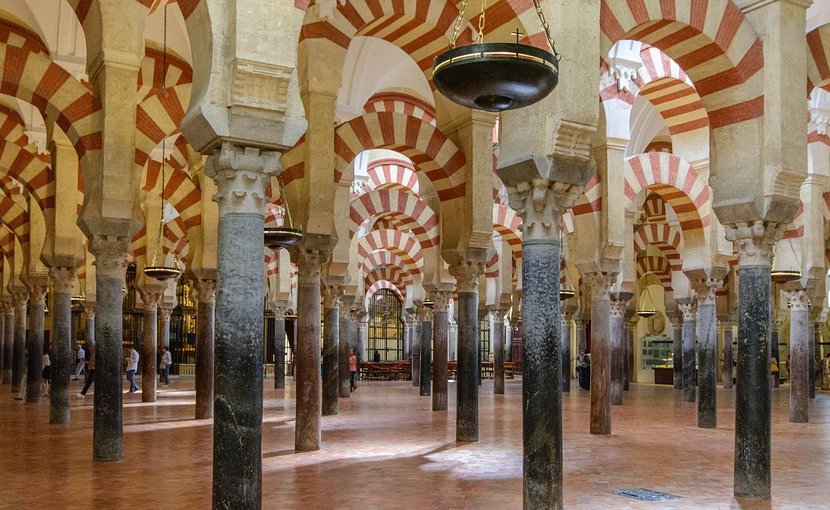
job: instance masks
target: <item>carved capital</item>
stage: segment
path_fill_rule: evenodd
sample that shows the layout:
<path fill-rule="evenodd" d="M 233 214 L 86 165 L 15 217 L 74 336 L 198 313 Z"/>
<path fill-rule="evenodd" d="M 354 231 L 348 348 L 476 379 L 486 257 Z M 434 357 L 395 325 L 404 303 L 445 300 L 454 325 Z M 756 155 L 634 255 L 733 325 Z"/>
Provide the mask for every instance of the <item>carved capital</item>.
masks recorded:
<path fill-rule="evenodd" d="M 696 316 L 697 310 L 695 305 L 692 301 L 687 303 L 678 303 L 678 307 L 681 313 L 684 322 L 689 321 L 696 321 Z"/>
<path fill-rule="evenodd" d="M 430 308 L 423 306 L 417 307 L 417 322 L 431 322 L 433 317 L 433 312 Z"/>
<path fill-rule="evenodd" d="M 597 300 L 606 300 L 610 299 L 611 287 L 615 284 L 617 277 L 617 273 L 610 273 L 599 272 L 595 273 L 590 273 L 585 275 L 586 282 L 591 285 L 592 299 Z"/>
<path fill-rule="evenodd" d="M 578 329 L 579 328 L 584 329 L 587 325 L 589 321 L 588 319 L 581 318 L 578 318 L 574 319 L 574 321 Z"/>
<path fill-rule="evenodd" d="M 125 277 L 126 257 L 130 248 L 130 239 L 126 237 L 108 236 L 96 236 L 92 237 L 88 244 L 89 250 L 95 257 L 94 264 L 98 273 L 105 274 L 123 279 Z"/>
<path fill-rule="evenodd" d="M 41 307 L 45 306 L 45 298 L 48 291 L 48 286 L 44 284 L 36 283 L 28 283 L 29 297 L 29 301 L 32 305 Z"/>
<path fill-rule="evenodd" d="M 220 215 L 231 214 L 258 214 L 264 216 L 266 200 L 265 191 L 271 174 L 281 170 L 280 153 L 267 151 L 252 147 L 240 147 L 225 141 L 221 146 L 215 149 L 205 168 L 206 175 L 213 177 L 219 191 L 212 197 L 219 205 Z"/>
<path fill-rule="evenodd" d="M 488 307 L 489 313 L 493 316 L 494 324 L 502 324 L 504 316 L 505 311 L 499 307 L 495 306 Z"/>
<path fill-rule="evenodd" d="M 162 304 L 158 307 L 161 312 L 162 319 L 165 321 L 169 321 L 174 307 L 169 304 Z"/>
<path fill-rule="evenodd" d="M 792 311 L 809 311 L 811 304 L 809 296 L 806 290 L 800 289 L 790 290 L 784 292 L 788 305 Z"/>
<path fill-rule="evenodd" d="M 431 293 L 434 302 L 434 306 L 433 308 L 434 312 L 447 312 L 449 304 L 449 302 L 452 297 L 452 292 L 446 291 L 436 291 Z"/>
<path fill-rule="evenodd" d="M 539 239 L 558 240 L 561 215 L 576 201 L 584 186 L 548 180 L 541 178 L 519 183 L 508 189 L 510 205 L 522 218 L 523 240 Z"/>
<path fill-rule="evenodd" d="M 75 269 L 71 267 L 53 267 L 49 269 L 49 275 L 51 279 L 53 288 L 56 294 L 72 294 L 73 285 L 75 278 Z"/>
<path fill-rule="evenodd" d="M 760 220 L 750 223 L 739 223 L 732 225 L 724 225 L 726 239 L 734 243 L 739 259 L 739 267 L 748 266 L 771 266 L 771 261 L 774 244 L 782 237 L 785 225 Z"/>
<path fill-rule="evenodd" d="M 340 298 L 345 294 L 345 288 L 343 285 L 335 284 L 327 284 L 322 286 L 323 307 L 326 309 L 338 308 Z"/>
<path fill-rule="evenodd" d="M 682 328 L 683 321 L 683 317 L 682 313 L 670 313 L 668 317 L 673 329 L 678 329 Z"/>
<path fill-rule="evenodd" d="M 87 319 L 94 319 L 96 315 L 97 308 L 95 303 L 84 302 L 83 309 Z"/>
<path fill-rule="evenodd" d="M 297 273 L 299 285 L 315 284 L 319 283 L 323 265 L 328 262 L 331 252 L 320 250 L 309 250 L 296 247 L 291 247 L 289 251 L 292 261 L 294 261 L 298 268 Z"/>
<path fill-rule="evenodd" d="M 625 319 L 625 314 L 629 299 L 621 299 L 612 297 L 610 301 L 610 317 L 617 319 Z"/>
<path fill-rule="evenodd" d="M 198 294 L 198 302 L 215 303 L 216 293 L 216 280 L 208 279 L 198 279 L 194 281 L 194 287 Z"/>
<path fill-rule="evenodd" d="M 716 291 L 721 288 L 723 282 L 719 279 L 709 278 L 701 278 L 690 282 L 692 287 L 697 292 L 698 306 L 711 305 L 716 305 Z"/>
<path fill-rule="evenodd" d="M 136 287 L 142 299 L 143 305 L 143 309 L 146 311 L 156 311 L 159 303 L 163 295 L 163 288 L 159 286 L 154 286 L 146 285 L 142 287 Z"/>
<path fill-rule="evenodd" d="M 477 288 L 479 276 L 483 273 L 485 262 L 461 258 L 449 265 L 449 272 L 456 280 L 456 288 L 459 293 L 468 293 L 475 292 Z"/>
<path fill-rule="evenodd" d="M 286 317 L 290 310 L 289 306 L 276 306 L 272 308 L 273 315 L 274 313 L 275 320 L 284 321 Z"/>
<path fill-rule="evenodd" d="M 11 289 L 11 291 L 13 308 L 18 312 L 25 312 L 29 298 L 29 291 L 24 287 L 15 287 Z"/>

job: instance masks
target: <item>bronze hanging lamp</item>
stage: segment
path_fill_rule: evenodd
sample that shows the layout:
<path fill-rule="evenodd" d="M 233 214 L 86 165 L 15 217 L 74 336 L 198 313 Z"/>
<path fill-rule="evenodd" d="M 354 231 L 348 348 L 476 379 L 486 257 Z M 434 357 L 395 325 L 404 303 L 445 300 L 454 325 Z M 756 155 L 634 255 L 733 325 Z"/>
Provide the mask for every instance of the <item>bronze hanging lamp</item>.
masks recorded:
<path fill-rule="evenodd" d="M 166 167 L 165 163 L 166 157 L 166 137 L 162 141 L 161 170 L 162 170 L 161 191 L 160 219 L 156 244 L 151 264 L 143 269 L 145 276 L 153 278 L 160 281 L 165 281 L 170 279 L 179 277 L 182 271 L 178 263 L 178 257 L 174 254 L 173 266 L 159 265 L 158 262 L 160 251 L 162 263 L 166 257 L 162 249 L 162 245 L 164 238 L 163 233 L 165 226 L 165 217 L 164 219 L 165 205 Z M 168 66 L 167 61 L 167 4 L 164 8 L 163 43 L 163 82 L 162 87 L 166 89 L 166 78 Z"/>
<path fill-rule="evenodd" d="M 551 51 L 519 43 L 521 32 L 517 29 L 513 34 L 517 38 L 515 43 L 494 42 L 484 43 L 486 0 L 482 0 L 478 24 L 478 36 L 476 42 L 468 45 L 456 47 L 456 42 L 464 21 L 464 13 L 469 0 L 462 0 L 458 17 L 455 22 L 449 49 L 435 58 L 433 65 L 433 81 L 439 91 L 446 97 L 457 104 L 474 109 L 496 112 L 524 107 L 539 101 L 551 93 L 558 84 L 560 59 L 538 0 L 532 0 Z"/>
<path fill-rule="evenodd" d="M 771 273 L 771 281 L 777 284 L 782 284 L 797 280 L 801 278 L 802 274 L 799 268 L 801 263 L 798 259 L 798 255 L 792 245 L 792 239 L 788 237 L 787 242 L 790 248 L 790 249 L 794 256 L 797 266 L 795 269 L 791 268 L 776 268 L 776 257 L 773 253 Z"/>
<path fill-rule="evenodd" d="M 302 229 L 294 228 L 287 197 L 285 194 L 285 187 L 283 183 L 281 174 L 277 174 L 277 179 L 282 197 L 282 203 L 284 212 L 283 225 L 275 227 L 265 227 L 264 232 L 264 245 L 275 250 L 288 247 L 296 244 L 302 239 L 303 235 Z"/>
<path fill-rule="evenodd" d="M 643 307 L 638 308 L 635 312 L 637 316 L 644 318 L 648 318 L 653 317 L 657 313 L 654 307 L 653 300 L 650 294 L 648 279 L 646 274 L 645 288 L 645 292 L 648 300 L 648 306 L 646 306 L 645 299 L 641 306 Z"/>

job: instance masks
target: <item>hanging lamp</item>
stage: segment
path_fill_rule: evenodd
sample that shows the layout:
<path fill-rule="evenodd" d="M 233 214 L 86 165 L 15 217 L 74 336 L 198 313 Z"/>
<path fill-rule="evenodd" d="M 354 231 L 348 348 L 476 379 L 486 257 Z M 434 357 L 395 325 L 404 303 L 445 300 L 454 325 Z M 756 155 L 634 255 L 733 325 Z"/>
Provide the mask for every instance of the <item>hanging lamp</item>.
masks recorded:
<path fill-rule="evenodd" d="M 653 317 L 657 313 L 653 305 L 653 300 L 650 294 L 648 280 L 646 275 L 645 287 L 646 295 L 648 299 L 649 305 L 647 308 L 644 303 L 646 302 L 642 303 L 643 307 L 636 310 L 636 315 L 643 318 L 648 318 Z"/>
<path fill-rule="evenodd" d="M 156 244 L 151 264 L 143 269 L 145 276 L 153 278 L 160 281 L 165 281 L 170 279 L 179 277 L 182 272 L 178 264 L 178 258 L 174 255 L 174 261 L 172 266 L 158 265 L 159 253 L 161 252 L 162 263 L 166 257 L 162 251 L 163 233 L 165 226 L 164 214 L 165 202 L 166 168 L 165 164 L 166 158 L 166 137 L 162 141 L 161 171 L 162 169 L 161 192 L 160 219 Z M 162 75 L 163 83 L 162 88 L 166 89 L 166 79 L 168 66 L 167 59 L 167 4 L 164 8 L 163 43 L 163 70 Z"/>
<path fill-rule="evenodd" d="M 559 74 L 559 56 L 538 0 L 532 0 L 551 51 L 519 43 L 521 33 L 518 29 L 511 34 L 516 36 L 516 43 L 494 42 L 484 42 L 486 0 L 481 0 L 481 11 L 478 21 L 478 36 L 476 42 L 468 45 L 456 47 L 456 42 L 464 21 L 464 14 L 469 0 L 462 0 L 458 16 L 455 22 L 448 50 L 436 57 L 433 64 L 433 81 L 438 90 L 446 97 L 457 104 L 474 109 L 496 112 L 524 107 L 539 101 L 551 93 L 558 84 Z"/>
<path fill-rule="evenodd" d="M 802 275 L 800 269 L 792 269 L 776 268 L 776 257 L 774 253 L 772 261 L 771 279 L 775 284 L 783 284 L 800 279 Z M 787 242 L 796 261 L 797 267 L 800 267 L 800 262 L 798 259 L 798 255 L 792 245 L 792 239 L 788 237 Z"/>
<path fill-rule="evenodd" d="M 285 194 L 285 187 L 283 183 L 281 174 L 277 174 L 277 179 L 282 197 L 283 209 L 285 213 L 282 226 L 272 227 L 265 227 L 264 232 L 264 245 L 272 249 L 286 248 L 296 244 L 302 239 L 303 235 L 302 229 L 294 228 L 287 198 Z M 287 225 L 284 223 L 287 219 Z"/>

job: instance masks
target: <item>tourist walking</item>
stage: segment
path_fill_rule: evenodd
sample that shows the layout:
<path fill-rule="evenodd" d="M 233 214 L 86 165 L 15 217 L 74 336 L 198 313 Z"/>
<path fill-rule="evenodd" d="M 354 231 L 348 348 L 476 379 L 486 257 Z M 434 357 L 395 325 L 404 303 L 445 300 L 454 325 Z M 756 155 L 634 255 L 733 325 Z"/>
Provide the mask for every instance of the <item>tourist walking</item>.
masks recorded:
<path fill-rule="evenodd" d="M 168 386 L 170 383 L 170 368 L 172 364 L 172 356 L 170 352 L 165 345 L 162 349 L 162 355 L 161 359 L 160 368 L 162 370 L 163 384 L 164 386 Z"/>
<path fill-rule="evenodd" d="M 42 397 L 48 396 L 50 392 L 51 376 L 51 362 L 48 348 L 42 355 L 42 371 L 41 394 Z"/>
<path fill-rule="evenodd" d="M 75 359 L 76 363 L 75 368 L 75 372 L 73 378 L 74 380 L 78 380 L 81 373 L 84 369 L 86 358 L 85 360 L 86 353 L 83 347 L 79 343 L 76 347 L 76 354 Z"/>
<path fill-rule="evenodd" d="M 86 380 L 82 390 L 78 395 L 79 398 L 84 398 L 90 386 L 94 383 L 95 377 L 95 358 L 96 344 L 93 344 L 90 349 L 89 356 L 89 360 L 86 361 Z"/>
<path fill-rule="evenodd" d="M 137 371 L 138 363 L 140 358 L 139 354 L 135 348 L 131 347 L 128 350 L 128 358 L 126 376 L 130 384 L 129 394 L 139 390 L 139 388 L 135 382 L 135 375 Z"/>
<path fill-rule="evenodd" d="M 357 389 L 356 381 L 357 371 L 357 358 L 354 347 L 350 349 L 349 362 L 350 386 L 351 393 Z"/>

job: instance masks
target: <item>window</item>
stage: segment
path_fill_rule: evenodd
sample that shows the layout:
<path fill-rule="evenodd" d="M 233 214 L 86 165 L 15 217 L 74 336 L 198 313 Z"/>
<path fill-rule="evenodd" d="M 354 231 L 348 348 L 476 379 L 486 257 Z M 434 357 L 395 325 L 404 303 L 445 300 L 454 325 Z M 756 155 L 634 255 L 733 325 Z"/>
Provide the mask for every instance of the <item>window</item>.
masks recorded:
<path fill-rule="evenodd" d="M 381 289 L 372 296 L 369 306 L 368 335 L 368 354 L 370 361 L 375 350 L 380 353 L 382 361 L 397 361 L 403 358 L 403 347 L 404 325 L 401 318 L 402 312 L 402 305 L 400 300 L 392 290 L 386 289 Z"/>

